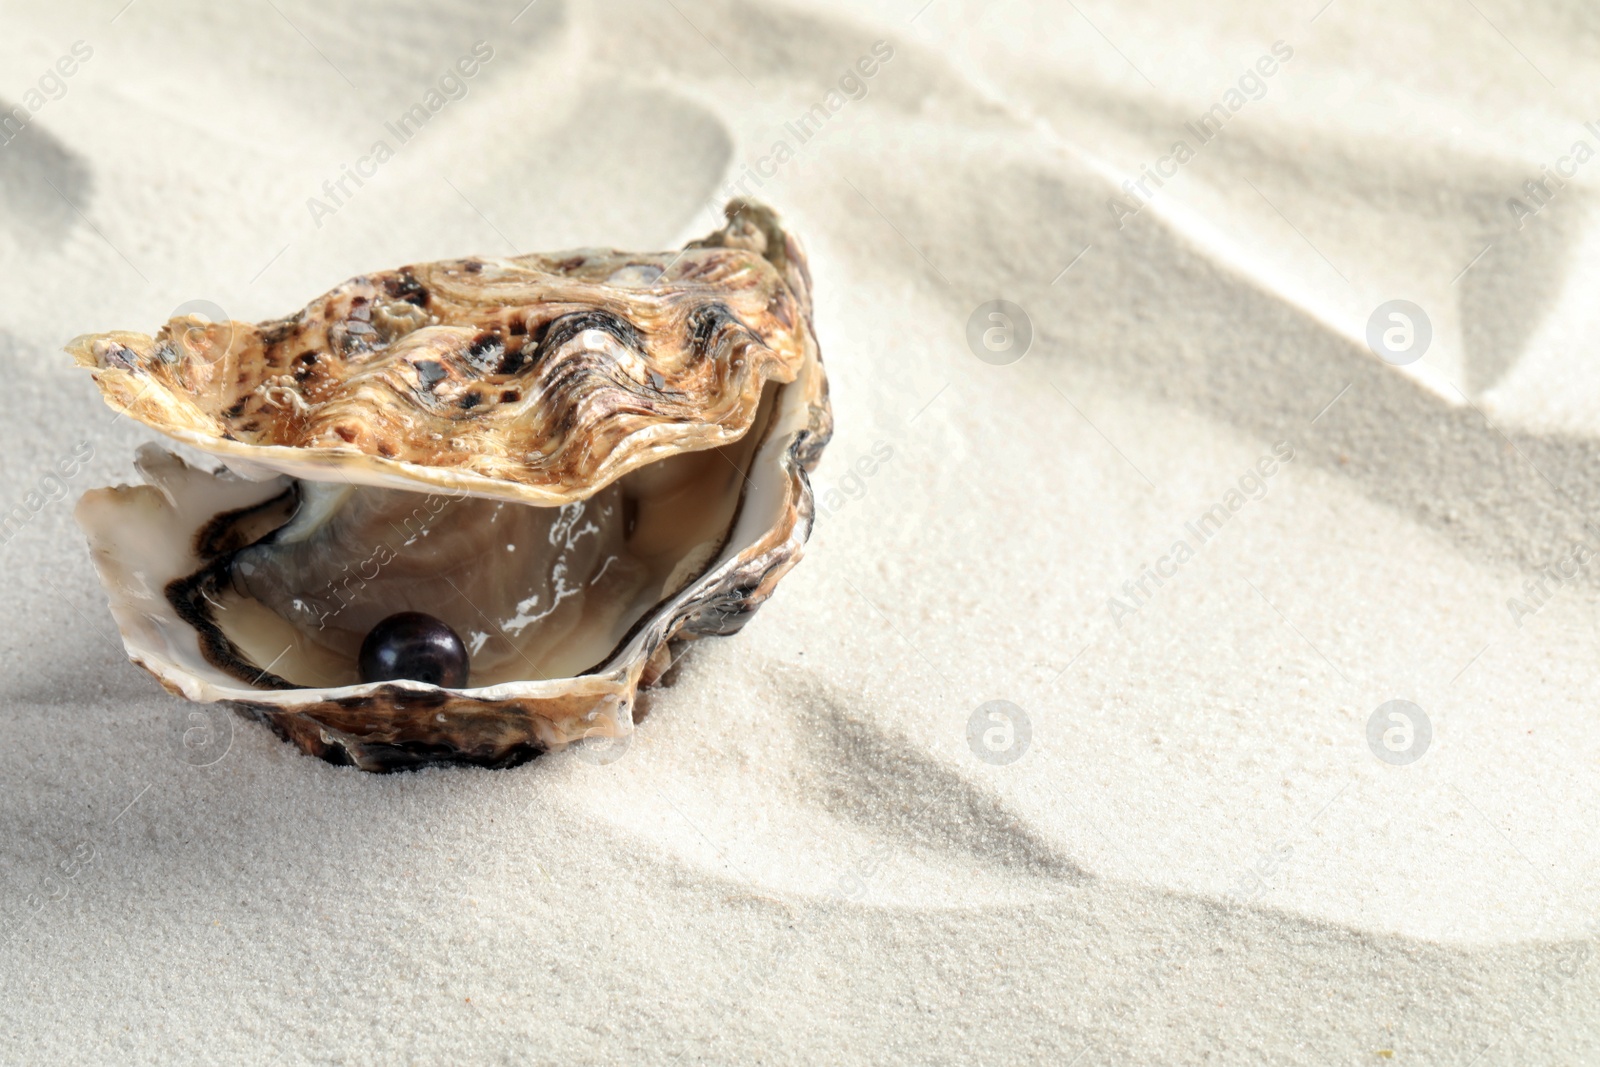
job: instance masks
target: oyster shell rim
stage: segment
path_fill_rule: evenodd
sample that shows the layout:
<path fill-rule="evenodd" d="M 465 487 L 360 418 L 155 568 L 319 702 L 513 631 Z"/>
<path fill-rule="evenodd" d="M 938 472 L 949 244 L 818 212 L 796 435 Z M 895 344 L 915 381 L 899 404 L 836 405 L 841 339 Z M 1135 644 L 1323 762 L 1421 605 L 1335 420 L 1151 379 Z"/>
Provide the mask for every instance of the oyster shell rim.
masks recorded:
<path fill-rule="evenodd" d="M 780 229 L 770 209 L 763 208 L 769 243 L 775 232 L 781 241 L 766 254 L 802 308 L 803 358 L 791 381 L 762 379 L 777 388 L 775 406 L 752 457 L 723 548 L 696 580 L 640 616 L 635 631 L 589 672 L 569 678 L 529 679 L 456 690 L 406 680 L 317 689 L 256 690 L 219 686 L 172 662 L 163 670 L 154 649 L 135 648 L 130 627 L 117 617 L 128 657 L 173 694 L 197 703 L 226 703 L 268 723 L 282 737 L 327 760 L 381 772 L 446 762 L 505 767 L 586 736 L 624 736 L 633 730 L 632 712 L 640 690 L 660 679 L 677 641 L 737 632 L 799 560 L 814 525 L 814 499 L 808 475 L 832 434 L 832 414 L 827 379 L 811 320 L 810 281 L 803 253 L 794 238 Z M 455 719 L 462 729 L 520 719 L 520 732 L 505 726 L 503 742 L 472 745 L 382 734 L 396 722 L 394 713 L 421 708 L 433 712 L 442 724 Z M 304 447 L 249 445 L 151 427 L 238 470 L 231 460 L 299 478 L 300 465 L 263 464 L 258 457 L 269 447 L 307 457 Z M 466 479 L 505 484 L 474 473 L 445 469 L 450 478 L 444 487 L 422 478 L 400 478 L 398 487 L 416 491 L 426 487 L 460 489 Z M 331 450 L 328 457 L 313 457 L 310 467 L 366 465 L 381 459 L 357 451 Z M 759 481 L 770 499 L 760 526 L 738 537 Z M 585 490 L 586 496 L 628 472 L 665 457 L 648 456 Z M 560 714 L 553 706 L 576 702 L 590 702 L 587 715 Z M 126 610 L 101 570 L 115 616 Z M 729 224 L 743 207 L 736 201 L 728 206 Z M 519 500 L 529 506 L 551 506 L 552 502 Z M 505 499 L 506 494 L 466 492 Z"/>

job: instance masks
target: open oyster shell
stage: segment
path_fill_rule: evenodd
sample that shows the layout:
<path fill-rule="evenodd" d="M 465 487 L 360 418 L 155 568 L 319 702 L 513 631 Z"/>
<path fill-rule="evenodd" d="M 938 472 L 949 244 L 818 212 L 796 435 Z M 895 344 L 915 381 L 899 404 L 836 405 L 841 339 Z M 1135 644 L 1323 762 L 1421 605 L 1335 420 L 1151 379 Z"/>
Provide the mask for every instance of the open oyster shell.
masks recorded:
<path fill-rule="evenodd" d="M 131 659 L 188 700 L 233 702 L 312 754 L 375 771 L 454 761 L 505 767 L 586 736 L 631 733 L 636 695 L 670 666 L 672 641 L 736 632 L 799 558 L 813 519 L 808 476 L 832 430 L 826 383 L 812 327 L 810 280 L 802 250 L 766 206 L 735 200 L 724 228 L 673 253 L 635 255 L 609 250 L 436 262 L 351 279 L 290 317 L 256 325 L 174 318 L 154 336 L 120 332 L 76 338 L 67 349 L 93 375 L 108 405 L 225 464 L 207 472 L 149 444 L 137 460 L 148 485 L 91 490 L 77 510 Z M 362 684 L 355 662 L 363 636 L 384 616 L 420 610 L 450 624 L 472 655 L 469 688 L 447 689 L 408 680 Z"/>

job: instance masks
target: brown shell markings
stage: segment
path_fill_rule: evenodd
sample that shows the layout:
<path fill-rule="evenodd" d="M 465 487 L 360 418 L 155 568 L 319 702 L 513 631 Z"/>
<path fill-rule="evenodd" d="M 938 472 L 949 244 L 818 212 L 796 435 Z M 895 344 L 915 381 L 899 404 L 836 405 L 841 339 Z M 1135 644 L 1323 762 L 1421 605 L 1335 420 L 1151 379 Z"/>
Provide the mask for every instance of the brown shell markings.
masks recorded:
<path fill-rule="evenodd" d="M 130 658 L 177 696 L 235 706 L 313 756 L 375 772 L 454 762 L 504 768 L 587 737 L 625 738 L 633 730 L 639 691 L 657 683 L 685 641 L 738 632 L 800 558 L 814 519 L 808 475 L 833 431 L 828 387 L 812 324 L 811 281 L 802 250 L 766 206 L 735 200 L 724 228 L 671 254 L 590 250 L 507 259 L 465 258 L 364 275 L 335 288 L 292 316 L 256 325 L 175 318 L 153 336 L 118 332 L 77 338 L 68 348 L 111 406 L 231 467 L 209 473 L 147 444 L 137 464 L 148 485 L 91 490 L 77 509 Z M 421 501 L 436 492 L 580 514 L 602 490 L 619 500 L 610 529 L 619 538 L 592 580 L 625 556 L 636 577 L 553 633 L 576 649 L 557 672 L 504 657 L 468 688 L 446 689 L 414 681 L 350 684 L 338 642 L 253 598 L 259 546 L 290 545 L 361 495 L 399 489 Z M 387 583 L 376 610 L 450 610 L 416 581 Z M 505 561 L 566 558 L 535 534 L 495 555 L 520 582 L 537 575 Z M 335 572 L 347 545 L 364 589 L 373 541 L 359 536 L 316 558 Z M 493 563 L 471 551 L 451 553 L 491 590 L 511 589 Z M 291 566 L 273 594 L 321 597 L 321 586 Z M 542 641 L 521 599 L 527 584 L 500 606 Z M 204 611 L 188 594 L 214 578 Z M 480 607 L 484 631 L 512 640 Z"/>
<path fill-rule="evenodd" d="M 727 445 L 750 429 L 766 382 L 790 383 L 816 348 L 810 332 L 810 281 L 800 257 L 764 206 L 735 202 L 727 228 L 676 253 L 634 254 L 602 249 L 502 259 L 471 258 L 410 266 L 353 278 L 287 318 L 257 324 L 174 319 L 153 336 L 124 332 L 79 336 L 67 349 L 94 377 L 109 404 L 157 430 L 211 453 L 308 473 L 329 466 L 355 481 L 444 487 L 545 505 L 581 499 L 631 470 L 672 454 Z"/>

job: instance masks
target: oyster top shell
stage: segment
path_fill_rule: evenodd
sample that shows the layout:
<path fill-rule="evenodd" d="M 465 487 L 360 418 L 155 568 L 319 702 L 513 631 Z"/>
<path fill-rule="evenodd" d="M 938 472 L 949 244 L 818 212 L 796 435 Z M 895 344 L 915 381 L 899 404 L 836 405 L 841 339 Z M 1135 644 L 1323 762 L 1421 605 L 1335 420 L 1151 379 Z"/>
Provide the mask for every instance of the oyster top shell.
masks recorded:
<path fill-rule="evenodd" d="M 415 489 L 426 486 L 541 505 L 559 505 L 586 498 L 628 472 L 672 455 L 724 446 L 751 428 L 767 382 L 791 383 L 816 350 L 810 322 L 810 282 L 802 253 L 766 206 L 735 200 L 723 229 L 674 253 L 634 254 L 598 249 L 517 257 L 449 260 L 363 275 L 338 286 L 294 316 L 258 324 L 174 318 L 153 337 L 125 331 L 78 337 L 67 348 L 79 364 L 90 369 L 108 404 L 167 435 L 246 469 L 257 466 L 303 478 Z"/>

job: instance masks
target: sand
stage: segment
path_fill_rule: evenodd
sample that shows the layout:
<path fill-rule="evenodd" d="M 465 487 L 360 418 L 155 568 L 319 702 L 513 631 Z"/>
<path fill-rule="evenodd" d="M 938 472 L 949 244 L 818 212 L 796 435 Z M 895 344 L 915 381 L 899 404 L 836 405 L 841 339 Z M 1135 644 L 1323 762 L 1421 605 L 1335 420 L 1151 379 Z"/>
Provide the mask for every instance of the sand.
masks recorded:
<path fill-rule="evenodd" d="M 0 39 L 0 101 L 40 104 L 0 153 L 1 504 L 31 515 L 0 551 L 8 624 L 0 633 L 0 1056 L 9 1062 L 1068 1063 L 1576 1063 L 1600 1059 L 1600 849 L 1593 830 L 1600 807 L 1600 571 L 1575 544 L 1600 545 L 1600 382 L 1593 367 L 1596 187 L 1600 108 L 1592 61 L 1600 29 L 1584 5 L 1168 4 L 563 2 L 390 6 L 381 16 L 292 1 L 231 6 L 121 1 L 8 9 Z M 824 505 L 808 556 L 744 633 L 690 649 L 626 750 L 572 750 L 517 769 L 368 776 L 306 758 L 251 722 L 192 713 L 125 661 L 69 504 L 85 488 L 129 479 L 144 429 L 111 417 L 59 347 L 80 331 L 152 327 L 190 300 L 251 320 L 282 314 L 353 273 L 419 260 L 597 244 L 665 248 L 710 229 L 715 206 L 741 178 L 808 242 L 839 430 L 815 479 Z M 968 317 L 991 299 L 1022 306 L 1034 337 L 1022 359 L 996 366 L 968 348 Z M 1400 298 L 1425 310 L 1433 338 L 1419 361 L 1392 366 L 1365 339 L 1374 309 Z M 389 128 L 481 41 L 492 53 L 403 145 Z M 1004 729 L 973 714 L 993 700 L 1020 710 L 1028 737 Z M 1393 699 L 1421 708 L 1423 720 L 1368 720 Z M 358 166 L 373 175 L 335 200 L 323 188 Z M 828 117 L 803 140 L 791 125 L 820 103 Z M 1209 139 L 1184 126 L 1221 105 Z M 215 731 L 199 758 L 184 730 Z"/>

